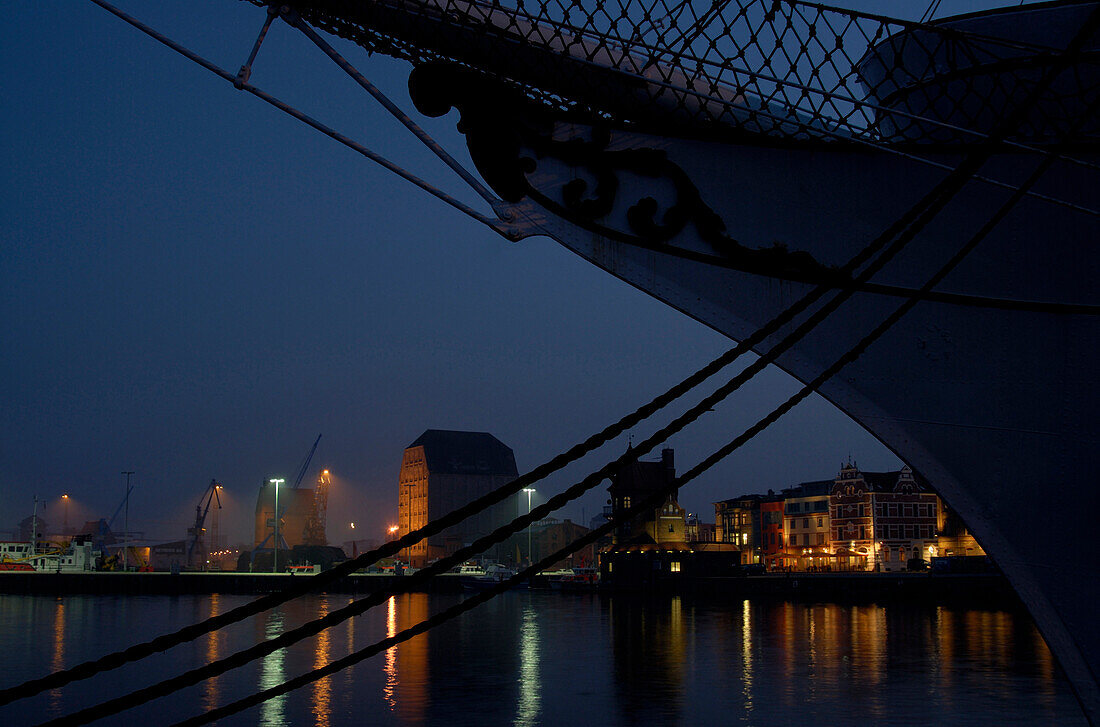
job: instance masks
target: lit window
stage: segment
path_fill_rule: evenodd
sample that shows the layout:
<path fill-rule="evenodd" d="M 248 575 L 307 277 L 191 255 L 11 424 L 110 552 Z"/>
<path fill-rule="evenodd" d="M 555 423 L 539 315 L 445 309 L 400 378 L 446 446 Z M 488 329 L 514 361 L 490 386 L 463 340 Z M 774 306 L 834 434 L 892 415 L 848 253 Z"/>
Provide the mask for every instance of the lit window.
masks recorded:
<path fill-rule="evenodd" d="M 670 564 L 670 572 L 680 572 L 680 561 L 671 561 Z"/>

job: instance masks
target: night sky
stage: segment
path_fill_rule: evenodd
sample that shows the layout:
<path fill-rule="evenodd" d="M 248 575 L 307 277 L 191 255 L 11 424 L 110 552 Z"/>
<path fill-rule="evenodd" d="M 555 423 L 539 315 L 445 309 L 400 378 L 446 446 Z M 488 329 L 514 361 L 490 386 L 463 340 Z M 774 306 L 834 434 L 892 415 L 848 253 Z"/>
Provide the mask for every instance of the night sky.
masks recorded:
<path fill-rule="evenodd" d="M 318 433 L 323 435 L 311 472 L 324 465 L 335 474 L 327 532 L 334 543 L 355 535 L 378 538 L 395 516 L 401 450 L 428 428 L 490 431 L 514 450 L 520 471 L 529 470 L 672 385 L 732 345 L 729 340 L 604 273 L 546 238 L 508 242 L 321 134 L 229 85 L 88 2 L 9 3 L 0 36 L 0 168 L 0 313 L 0 534 L 31 513 L 35 494 L 46 501 L 45 520 L 61 525 L 60 494 L 71 494 L 70 523 L 111 515 L 124 496 L 122 470 L 135 470 L 130 526 L 156 538 L 181 539 L 195 505 L 212 477 L 227 488 L 221 526 L 233 541 L 249 539 L 257 486 L 269 477 L 292 478 Z M 899 461 L 829 404 L 816 398 L 801 407 L 681 493 L 681 504 L 713 521 L 712 501 L 832 477 L 849 455 L 867 470 L 897 468 Z M 476 205 L 461 183 L 295 30 L 275 24 L 255 65 L 251 81 Z M 233 72 L 246 58 L 265 13 L 247 3 L 220 1 L 178 3 L 119 2 L 123 8 Z M 794 380 L 775 369 L 670 442 L 682 472 L 796 390 Z M 363 72 L 408 111 L 407 65 L 333 41 Z M 538 485 L 537 500 L 622 452 L 625 436 L 579 466 Z M 465 156 L 453 117 L 421 121 L 456 155 Z M 559 514 L 575 520 L 595 514 L 607 497 L 602 489 Z"/>

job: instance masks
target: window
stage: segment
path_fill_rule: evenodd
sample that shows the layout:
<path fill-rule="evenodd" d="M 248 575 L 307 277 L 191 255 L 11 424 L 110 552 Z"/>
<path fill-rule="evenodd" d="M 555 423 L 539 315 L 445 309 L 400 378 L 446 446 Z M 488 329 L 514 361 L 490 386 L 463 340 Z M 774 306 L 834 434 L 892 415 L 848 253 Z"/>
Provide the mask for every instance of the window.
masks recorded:
<path fill-rule="evenodd" d="M 669 523 L 668 528 L 668 532 L 673 534 L 674 530 L 674 523 Z"/>
<path fill-rule="evenodd" d="M 823 518 L 818 516 L 816 525 L 819 528 L 823 527 Z"/>
<path fill-rule="evenodd" d="M 676 573 L 680 572 L 681 566 L 679 561 L 671 561 L 670 564 L 670 571 Z"/>
<path fill-rule="evenodd" d="M 809 528 L 809 518 L 803 518 L 802 525 L 802 526 L 805 530 Z"/>
<path fill-rule="evenodd" d="M 820 532 L 816 534 L 816 545 L 825 545 L 825 533 Z"/>
<path fill-rule="evenodd" d="M 893 517 L 897 517 L 899 513 L 898 512 L 898 504 L 890 504 L 888 507 L 889 516 Z"/>

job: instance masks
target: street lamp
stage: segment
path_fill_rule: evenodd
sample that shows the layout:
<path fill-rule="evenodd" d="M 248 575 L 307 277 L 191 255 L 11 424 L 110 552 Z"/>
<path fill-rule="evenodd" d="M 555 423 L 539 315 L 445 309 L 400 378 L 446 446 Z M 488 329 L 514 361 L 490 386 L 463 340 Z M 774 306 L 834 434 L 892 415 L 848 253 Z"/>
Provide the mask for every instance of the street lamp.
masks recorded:
<path fill-rule="evenodd" d="M 273 573 L 278 573 L 277 563 L 279 544 L 279 532 L 278 491 L 279 485 L 285 482 L 285 479 L 279 478 L 273 478 L 268 481 L 275 486 L 274 495 L 274 516 L 273 520 L 274 528 L 274 546 L 273 569 Z"/>
<path fill-rule="evenodd" d="M 131 476 L 136 473 L 133 471 L 124 471 L 120 473 L 126 476 L 125 504 L 125 518 L 124 523 L 126 540 L 128 541 L 129 537 L 129 526 L 128 522 L 129 504 L 129 499 L 131 488 Z M 123 570 L 125 573 L 128 569 L 127 554 L 127 546 L 123 545 Z"/>
<path fill-rule="evenodd" d="M 531 524 L 530 521 L 527 527 L 528 533 L 528 553 L 529 563 L 533 563 L 533 559 L 531 545 Z M 536 489 L 533 488 L 523 488 L 523 492 L 527 493 L 528 503 L 528 516 L 531 512 L 531 498 Z"/>
<path fill-rule="evenodd" d="M 63 520 L 63 533 L 68 534 L 69 527 L 68 522 L 69 495 L 64 493 L 61 497 L 64 502 L 64 507 L 63 511 L 64 515 Z"/>

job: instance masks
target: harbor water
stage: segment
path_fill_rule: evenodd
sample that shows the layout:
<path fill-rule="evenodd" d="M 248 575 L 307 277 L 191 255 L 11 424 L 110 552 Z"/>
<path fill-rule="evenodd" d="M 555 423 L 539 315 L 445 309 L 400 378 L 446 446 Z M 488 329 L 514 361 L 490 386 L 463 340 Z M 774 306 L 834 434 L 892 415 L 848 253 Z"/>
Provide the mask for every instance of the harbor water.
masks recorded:
<path fill-rule="evenodd" d="M 861 605 L 683 596 L 605 595 L 528 591 L 507 593 L 453 621 L 334 675 L 218 722 L 227 725 L 604 725 L 1086 724 L 1070 688 L 1029 617 L 1018 610 L 907 604 Z M 0 686 L 9 686 L 174 630 L 246 602 L 251 596 L 214 594 L 178 596 L 0 596 Z M 326 632 L 246 666 L 96 724 L 162 725 L 181 720 L 278 684 L 402 630 L 464 598 L 458 594 L 406 594 Z M 347 604 L 349 596 L 315 594 L 146 660 L 0 708 L 0 725 L 35 724 L 117 696 L 229 654 Z"/>

